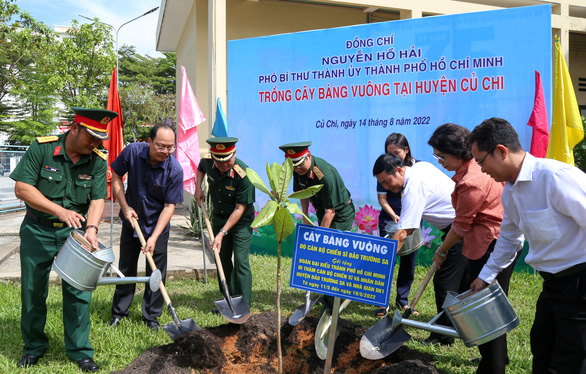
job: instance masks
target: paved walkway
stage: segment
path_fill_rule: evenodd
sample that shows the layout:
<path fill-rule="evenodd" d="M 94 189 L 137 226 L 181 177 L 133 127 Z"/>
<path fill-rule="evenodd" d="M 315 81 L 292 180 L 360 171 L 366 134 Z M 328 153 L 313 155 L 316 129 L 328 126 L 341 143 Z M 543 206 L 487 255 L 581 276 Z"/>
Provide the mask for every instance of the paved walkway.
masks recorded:
<path fill-rule="evenodd" d="M 215 274 L 216 270 L 213 255 L 210 250 L 206 247 L 206 257 L 204 262 L 202 243 L 199 237 L 192 237 L 189 231 L 178 226 L 187 226 L 189 211 L 182 206 L 178 206 L 172 219 L 168 247 L 168 259 L 167 280 L 187 278 L 205 279 L 205 270 L 207 270 L 208 277 Z M 0 281 L 20 281 L 19 236 L 19 230 L 25 211 L 0 213 Z M 99 233 L 98 237 L 101 243 L 107 246 L 111 246 L 110 234 L 112 226 L 113 250 L 117 258 L 113 265 L 117 265 L 119 254 L 119 240 L 121 228 L 121 222 L 118 218 L 118 206 L 114 203 L 114 223 L 110 226 L 110 203 L 107 201 L 102 221 L 99 226 Z M 144 276 L 146 261 L 139 260 L 139 276 Z M 61 279 L 55 272 L 51 271 L 51 283 L 58 283 Z"/>

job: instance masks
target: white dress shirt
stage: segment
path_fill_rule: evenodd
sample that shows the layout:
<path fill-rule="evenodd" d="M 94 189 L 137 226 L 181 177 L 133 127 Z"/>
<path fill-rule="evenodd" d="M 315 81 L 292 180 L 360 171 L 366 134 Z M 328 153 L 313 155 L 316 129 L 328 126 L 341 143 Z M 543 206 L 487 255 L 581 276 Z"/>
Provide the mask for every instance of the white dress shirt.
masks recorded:
<path fill-rule="evenodd" d="M 401 200 L 402 207 L 397 229 L 409 229 L 420 228 L 422 219 L 441 230 L 445 228 L 451 224 L 455 216 L 455 212 L 451 200 L 451 195 L 454 190 L 455 183 L 446 175 L 433 165 L 423 161 L 415 163 L 412 167 L 406 167 L 403 194 Z"/>
<path fill-rule="evenodd" d="M 536 158 L 526 152 L 520 172 L 515 183 L 506 182 L 502 196 L 502 202 L 504 209 L 504 216 L 499 237 L 494 250 L 479 276 L 486 282 L 491 283 L 499 272 L 512 262 L 517 251 L 521 250 L 525 238 L 529 244 L 529 252 L 524 261 L 537 270 L 554 274 L 578 264 L 586 262 L 586 174 L 577 168 L 555 160 Z"/>

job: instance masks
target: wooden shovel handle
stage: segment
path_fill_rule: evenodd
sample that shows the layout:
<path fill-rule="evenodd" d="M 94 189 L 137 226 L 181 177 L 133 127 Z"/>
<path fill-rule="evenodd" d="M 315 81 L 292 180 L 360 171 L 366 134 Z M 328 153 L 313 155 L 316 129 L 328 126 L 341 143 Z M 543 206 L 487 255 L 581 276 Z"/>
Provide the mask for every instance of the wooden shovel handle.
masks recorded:
<path fill-rule="evenodd" d="M 210 237 L 212 244 L 215 238 L 212 230 L 211 225 L 207 211 L 204 204 L 200 201 L 198 201 L 198 205 L 203 213 L 204 218 L 206 223 L 207 230 Z M 225 277 L 221 263 L 219 255 L 219 251 L 215 251 L 212 247 L 212 252 L 214 253 L 216 265 L 221 281 L 225 281 Z M 203 232 L 202 234 L 202 241 L 203 239 Z"/>
<path fill-rule="evenodd" d="M 408 306 L 412 309 L 414 309 L 417 303 L 421 297 L 430 280 L 434 274 L 437 268 L 437 266 L 436 262 L 433 262 L 426 275 L 419 287 L 416 293 L 412 299 L 410 305 Z"/>
<path fill-rule="evenodd" d="M 136 232 L 138 236 L 142 247 L 146 247 L 146 242 L 137 220 L 134 218 L 132 218 L 133 224 Z M 160 290 L 163 296 L 166 305 L 170 305 L 171 301 L 169 297 L 163 282 L 161 280 L 160 286 Z M 147 251 L 145 255 L 148 261 L 152 271 L 154 271 L 157 269 L 151 254 Z"/>
<path fill-rule="evenodd" d="M 73 230 L 72 233 L 73 238 L 83 245 L 88 251 L 93 253 L 96 250 L 88 240 L 82 235 L 75 230 Z"/>

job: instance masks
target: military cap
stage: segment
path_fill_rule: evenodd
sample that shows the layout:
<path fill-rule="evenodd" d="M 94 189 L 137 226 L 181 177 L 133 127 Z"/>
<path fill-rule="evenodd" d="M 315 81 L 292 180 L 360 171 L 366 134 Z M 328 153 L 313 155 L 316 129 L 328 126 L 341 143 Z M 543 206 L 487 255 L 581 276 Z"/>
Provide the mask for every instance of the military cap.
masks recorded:
<path fill-rule="evenodd" d="M 232 137 L 216 137 L 205 140 L 210 146 L 210 152 L 213 159 L 220 162 L 225 162 L 230 160 L 233 156 L 236 150 L 235 144 L 238 142 L 238 138 Z"/>
<path fill-rule="evenodd" d="M 304 142 L 290 143 L 282 145 L 279 148 L 285 152 L 285 158 L 291 158 L 294 167 L 301 165 L 305 160 L 309 152 L 308 147 L 313 143 L 309 141 Z"/>
<path fill-rule="evenodd" d="M 110 137 L 107 132 L 107 124 L 112 120 L 118 117 L 118 113 L 112 111 L 101 109 L 88 109 L 80 107 L 73 107 L 71 108 L 75 113 L 74 122 L 86 128 L 89 134 L 101 140 L 106 140 Z"/>

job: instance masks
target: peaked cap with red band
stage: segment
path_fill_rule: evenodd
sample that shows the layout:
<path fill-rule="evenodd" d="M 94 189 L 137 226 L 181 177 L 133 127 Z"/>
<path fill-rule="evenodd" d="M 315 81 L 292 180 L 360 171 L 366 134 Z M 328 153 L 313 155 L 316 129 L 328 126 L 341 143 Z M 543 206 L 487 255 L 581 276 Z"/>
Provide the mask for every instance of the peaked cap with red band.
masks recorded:
<path fill-rule="evenodd" d="M 278 147 L 285 152 L 285 158 L 291 158 L 294 167 L 299 166 L 305 159 L 309 153 L 308 147 L 313 143 L 309 141 L 304 142 L 290 143 Z"/>
<path fill-rule="evenodd" d="M 118 113 L 112 111 L 101 109 L 88 109 L 80 107 L 74 107 L 70 108 L 75 112 L 74 122 L 86 128 L 87 131 L 93 136 L 102 140 L 106 140 L 110 137 L 107 132 L 107 126 L 110 121 L 118 117 Z"/>
<path fill-rule="evenodd" d="M 234 154 L 236 150 L 235 144 L 240 139 L 233 137 L 216 137 L 205 140 L 210 146 L 210 152 L 213 159 L 220 162 L 225 162 L 230 160 Z"/>

